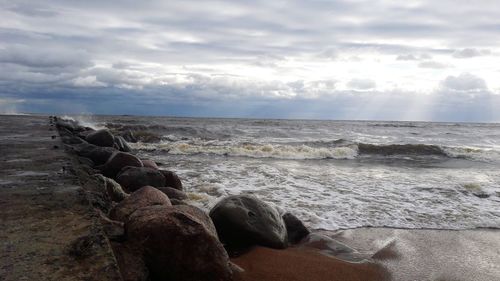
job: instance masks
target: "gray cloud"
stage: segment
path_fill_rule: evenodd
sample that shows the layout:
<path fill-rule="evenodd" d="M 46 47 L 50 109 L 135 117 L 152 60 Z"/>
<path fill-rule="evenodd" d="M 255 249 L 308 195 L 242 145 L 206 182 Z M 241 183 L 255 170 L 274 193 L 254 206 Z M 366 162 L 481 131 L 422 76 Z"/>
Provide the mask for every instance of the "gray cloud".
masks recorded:
<path fill-rule="evenodd" d="M 500 12 L 494 3 L 456 5 L 455 1 L 421 1 L 418 5 L 402 2 L 372 1 L 289 1 L 285 3 L 272 1 L 149 1 L 139 4 L 127 1 L 76 1 L 50 0 L 39 3 L 21 0 L 0 2 L 0 100 L 23 100 L 17 105 L 37 111 L 51 109 L 58 102 L 63 109 L 73 102 L 105 114 L 104 104 L 114 105 L 113 110 L 133 111 L 142 106 L 144 110 L 173 103 L 186 110 L 173 113 L 182 114 L 201 112 L 208 114 L 224 114 L 224 110 L 232 111 L 231 106 L 223 106 L 227 100 L 248 102 L 245 112 L 264 113 L 259 109 L 270 108 L 283 115 L 288 109 L 279 110 L 278 106 L 288 106 L 301 116 L 337 118 L 378 118 L 375 111 L 358 116 L 363 104 L 386 103 L 400 106 L 419 95 L 413 88 L 379 90 L 389 82 L 397 81 L 409 76 L 415 76 L 415 81 L 428 81 L 428 73 L 439 69 L 445 79 L 441 82 L 435 77 L 428 89 L 437 85 L 440 91 L 428 93 L 440 97 L 450 96 L 456 108 L 476 112 L 473 107 L 456 106 L 461 102 L 478 106 L 484 104 L 478 97 L 471 101 L 463 92 L 486 93 L 487 98 L 493 95 L 482 78 L 466 74 L 453 76 L 454 71 L 467 73 L 487 67 L 464 59 L 498 53 L 498 20 Z M 407 118 L 404 111 L 395 111 L 384 118 Z M 333 106 L 340 115 L 326 116 L 320 109 L 331 111 Z M 310 112 L 302 112 L 301 102 L 311 106 Z M 212 113 L 197 106 L 201 104 L 213 109 Z M 486 81 L 493 89 L 500 88 L 492 81 Z M 343 90 L 337 85 L 346 85 L 350 90 Z M 443 98 L 443 108 L 450 104 Z M 433 115 L 442 120 L 446 115 Z M 429 112 L 436 109 L 429 104 Z M 316 108 L 321 116 L 314 116 Z M 462 68 L 470 62 L 470 68 Z"/>
<path fill-rule="evenodd" d="M 453 54 L 453 57 L 458 58 L 469 58 L 481 56 L 488 55 L 491 53 L 489 50 L 480 50 L 472 48 L 466 48 L 464 49 L 455 51 Z"/>
<path fill-rule="evenodd" d="M 450 66 L 446 64 L 435 61 L 423 61 L 418 64 L 418 67 L 423 68 L 440 69 L 449 68 Z"/>
<path fill-rule="evenodd" d="M 487 90 L 487 86 L 485 81 L 481 78 L 473 75 L 469 73 L 463 73 L 457 76 L 448 76 L 441 82 L 441 86 L 445 89 L 453 90 L 458 91 L 483 91 Z"/>

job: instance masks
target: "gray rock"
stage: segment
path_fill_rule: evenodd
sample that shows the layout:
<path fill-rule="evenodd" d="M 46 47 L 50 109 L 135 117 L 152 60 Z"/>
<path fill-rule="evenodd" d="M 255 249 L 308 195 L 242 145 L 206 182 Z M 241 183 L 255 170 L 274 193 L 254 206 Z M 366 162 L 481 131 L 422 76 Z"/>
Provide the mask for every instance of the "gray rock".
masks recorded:
<path fill-rule="evenodd" d="M 295 244 L 299 242 L 310 233 L 310 232 L 298 218 L 292 214 L 288 212 L 282 216 L 287 230 L 288 237 L 288 241 L 293 244 Z"/>
<path fill-rule="evenodd" d="M 100 147 L 92 144 L 84 143 L 82 144 L 72 146 L 72 149 L 80 156 L 88 158 L 92 160 L 96 165 L 100 165 L 106 162 L 116 150 L 110 147 Z"/>
<path fill-rule="evenodd" d="M 125 167 L 127 166 L 142 167 L 143 165 L 140 159 L 134 155 L 125 152 L 117 151 L 109 158 L 102 168 L 102 171 L 105 176 L 112 178 L 116 178 L 117 174 Z"/>
<path fill-rule="evenodd" d="M 227 248 L 232 250 L 239 249 L 254 245 L 261 245 L 281 249 L 287 247 L 287 232 L 283 219 L 275 208 L 255 197 L 250 195 L 237 195 L 226 197 L 215 205 L 209 213 L 216 227 L 218 235 Z"/>
<path fill-rule="evenodd" d="M 87 135 L 86 140 L 88 142 L 95 145 L 102 147 L 113 147 L 114 145 L 114 137 L 112 133 L 108 130 L 106 129 L 102 129 L 93 132 Z"/>
<path fill-rule="evenodd" d="M 124 168 L 118 175 L 116 179 L 119 184 L 128 192 L 132 192 L 144 186 L 162 187 L 165 186 L 165 178 L 161 172 L 157 170 L 151 168 L 143 167 L 129 167 Z"/>
<path fill-rule="evenodd" d="M 171 187 L 178 190 L 183 190 L 183 186 L 181 181 L 177 174 L 175 172 L 164 170 L 160 170 L 160 171 L 163 175 L 165 178 L 165 186 Z"/>

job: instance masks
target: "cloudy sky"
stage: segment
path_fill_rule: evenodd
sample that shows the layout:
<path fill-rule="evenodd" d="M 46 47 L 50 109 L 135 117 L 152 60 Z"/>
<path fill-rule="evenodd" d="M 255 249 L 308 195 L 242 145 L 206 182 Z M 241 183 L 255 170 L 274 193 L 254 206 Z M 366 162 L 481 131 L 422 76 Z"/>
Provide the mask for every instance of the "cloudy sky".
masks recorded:
<path fill-rule="evenodd" d="M 92 1 L 51 0 L 41 1 L 0 1 L 0 112 L 8 113 L 19 112 L 123 114 L 279 118 L 411 120 L 453 121 L 500 121 L 500 6 L 497 1 L 464 1 L 460 0 L 424 1 L 325 1 L 188 1 Z"/>

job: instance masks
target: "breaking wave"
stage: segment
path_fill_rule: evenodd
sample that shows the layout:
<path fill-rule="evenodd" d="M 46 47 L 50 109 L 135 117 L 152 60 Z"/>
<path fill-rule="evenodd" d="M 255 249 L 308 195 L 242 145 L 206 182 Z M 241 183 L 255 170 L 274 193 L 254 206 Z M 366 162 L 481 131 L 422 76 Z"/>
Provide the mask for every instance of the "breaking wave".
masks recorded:
<path fill-rule="evenodd" d="M 181 155 L 210 154 L 224 156 L 285 159 L 305 160 L 336 159 L 355 159 L 359 157 L 385 157 L 411 159 L 424 159 L 430 157 L 434 159 L 461 159 L 490 162 L 500 159 L 500 151 L 466 147 L 449 147 L 427 144 L 379 144 L 357 143 L 342 139 L 330 141 L 297 142 L 283 143 L 256 143 L 226 140 L 216 140 L 177 138 L 172 135 L 162 137 L 162 141 L 155 143 L 148 143 L 140 142 L 132 145 L 136 149 L 147 151 L 162 151 L 170 154 Z"/>
<path fill-rule="evenodd" d="M 357 147 L 314 147 L 303 145 L 265 144 L 258 144 L 242 143 L 234 144 L 228 143 L 224 144 L 211 141 L 213 142 L 162 142 L 153 144 L 139 143 L 134 145 L 136 149 L 147 150 L 158 150 L 165 151 L 171 154 L 213 154 L 217 155 L 262 158 L 293 159 L 354 159 L 357 155 Z"/>

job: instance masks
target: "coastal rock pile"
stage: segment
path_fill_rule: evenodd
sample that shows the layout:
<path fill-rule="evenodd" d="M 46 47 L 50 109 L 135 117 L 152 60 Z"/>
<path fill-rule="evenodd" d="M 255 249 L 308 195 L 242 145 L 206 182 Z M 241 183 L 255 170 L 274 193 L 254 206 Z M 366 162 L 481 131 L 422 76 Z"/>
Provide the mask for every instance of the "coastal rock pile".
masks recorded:
<path fill-rule="evenodd" d="M 110 240 L 124 280 L 196 280 L 219 281 L 232 280 L 233 271 L 242 271 L 230 262 L 228 252 L 232 253 L 256 245 L 282 249 L 303 239 L 310 233 L 298 219 L 290 213 L 281 214 L 274 207 L 253 196 L 247 195 L 230 196 L 223 199 L 211 210 L 209 215 L 202 210 L 188 204 L 181 180 L 174 172 L 160 169 L 154 161 L 142 160 L 132 153 L 124 137 L 116 136 L 108 129 L 96 130 L 82 126 L 75 121 L 54 118 L 61 137 L 68 150 L 77 155 L 77 159 L 80 164 L 75 169 L 82 182 L 88 198 L 93 206 L 102 214 L 103 225 L 109 226 Z M 130 133 L 127 138 L 135 137 Z"/>

